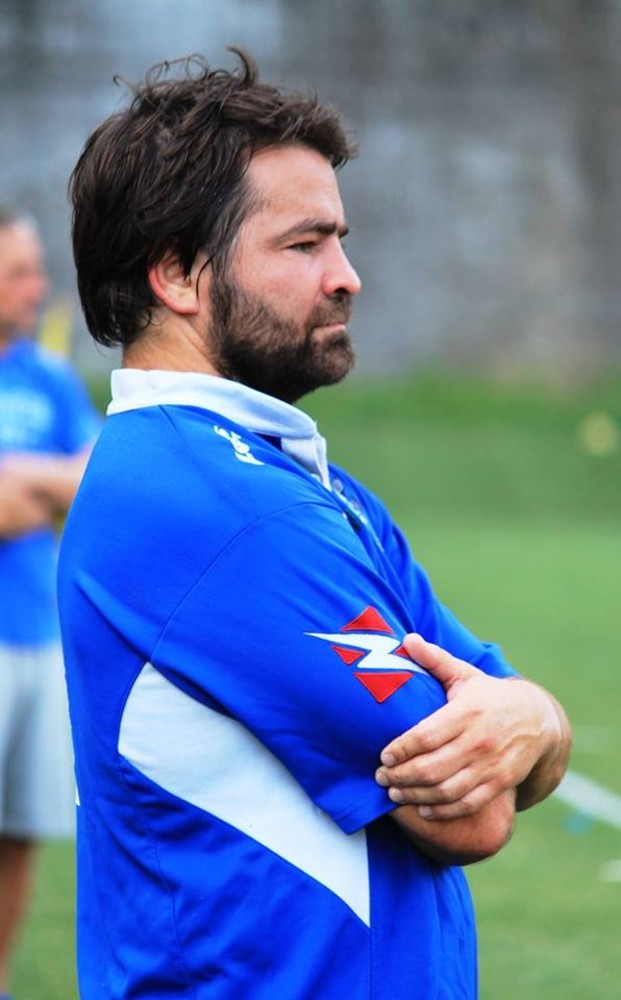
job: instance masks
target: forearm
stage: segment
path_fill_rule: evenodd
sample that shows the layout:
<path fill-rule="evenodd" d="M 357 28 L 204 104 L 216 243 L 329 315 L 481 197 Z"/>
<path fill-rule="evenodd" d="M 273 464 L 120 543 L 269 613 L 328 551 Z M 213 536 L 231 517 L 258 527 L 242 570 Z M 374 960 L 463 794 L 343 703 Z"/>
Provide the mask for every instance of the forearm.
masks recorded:
<path fill-rule="evenodd" d="M 37 485 L 37 492 L 49 502 L 59 514 L 67 511 L 75 495 L 84 471 L 87 459 L 87 455 L 80 454 L 79 456 L 63 457 L 51 457 L 42 465 L 40 479 Z"/>
<path fill-rule="evenodd" d="M 46 501 L 36 497 L 25 491 L 17 491 L 13 489 L 8 489 L 0 478 L 0 540 L 16 538 L 52 523 L 53 515 L 49 505 Z"/>
<path fill-rule="evenodd" d="M 27 490 L 33 499 L 47 506 L 51 518 L 65 513 L 70 506 L 84 471 L 90 451 L 85 450 L 75 455 L 49 454 L 16 454 L 6 457 L 2 464 L 2 471 L 5 477 L 14 477 L 23 490 Z"/>
<path fill-rule="evenodd" d="M 571 728 L 567 717 L 562 707 L 550 693 L 532 682 L 517 680 L 512 682 L 530 685 L 533 694 L 540 703 L 540 723 L 541 755 L 525 779 L 516 788 L 516 810 L 522 811 L 545 799 L 559 784 L 567 768 L 572 744 Z"/>
<path fill-rule="evenodd" d="M 429 820 L 422 818 L 417 807 L 410 805 L 404 805 L 394 810 L 391 815 L 418 849 L 423 853 L 442 864 L 463 866 L 481 861 L 494 855 L 508 842 L 513 829 L 515 817 L 515 792 L 508 789 L 476 813 L 469 816 L 445 820 Z"/>

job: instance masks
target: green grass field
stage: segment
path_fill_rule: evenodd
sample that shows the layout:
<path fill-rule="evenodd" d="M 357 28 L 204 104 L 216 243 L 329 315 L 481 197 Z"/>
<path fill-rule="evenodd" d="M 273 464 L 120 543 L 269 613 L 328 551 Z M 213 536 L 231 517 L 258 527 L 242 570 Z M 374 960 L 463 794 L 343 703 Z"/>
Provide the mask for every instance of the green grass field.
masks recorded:
<path fill-rule="evenodd" d="M 330 440 L 331 459 L 344 464 L 384 498 L 410 538 L 414 552 L 430 572 L 439 596 L 480 636 L 500 642 L 512 663 L 554 691 L 566 705 L 575 729 L 574 771 L 590 776 L 621 797 L 618 654 L 615 626 L 621 591 L 621 447 L 613 432 L 621 426 L 621 378 L 579 390 L 559 392 L 539 387 L 499 387 L 469 378 L 429 375 L 392 384 L 356 382 L 312 396 L 306 405 Z M 600 873 L 607 861 L 621 858 L 621 831 L 573 810 L 555 798 L 519 817 L 513 840 L 499 857 L 469 870 L 479 918 L 482 1000 L 617 1000 L 621 995 L 618 939 L 621 916 L 621 883 L 601 880 Z M 58 844 L 44 849 L 36 897 L 16 965 L 14 989 L 20 1000 L 74 1000 L 72 845 Z M 586 422 L 583 418 L 602 411 L 609 419 Z"/>

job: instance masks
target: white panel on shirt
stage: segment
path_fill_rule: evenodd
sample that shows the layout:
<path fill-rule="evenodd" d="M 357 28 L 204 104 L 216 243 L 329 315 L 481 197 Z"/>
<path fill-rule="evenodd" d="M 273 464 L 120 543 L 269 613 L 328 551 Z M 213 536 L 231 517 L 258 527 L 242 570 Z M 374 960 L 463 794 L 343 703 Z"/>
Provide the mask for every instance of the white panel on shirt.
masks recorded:
<path fill-rule="evenodd" d="M 275 853 L 337 895 L 369 927 L 370 919 L 367 843 L 364 830 L 346 836 L 328 815 L 316 807 L 282 763 L 240 723 L 209 708 L 184 693 L 147 662 L 140 673 L 128 697 L 120 726 L 119 753 L 142 773 L 170 793 L 215 816 Z"/>

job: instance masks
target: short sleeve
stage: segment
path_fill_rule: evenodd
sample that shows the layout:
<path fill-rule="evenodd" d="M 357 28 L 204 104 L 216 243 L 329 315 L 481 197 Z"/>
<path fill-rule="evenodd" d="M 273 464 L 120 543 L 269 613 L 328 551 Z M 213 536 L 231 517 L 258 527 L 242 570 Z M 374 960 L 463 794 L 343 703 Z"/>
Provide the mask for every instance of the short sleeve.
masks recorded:
<path fill-rule="evenodd" d="M 395 807 L 373 778 L 381 750 L 388 741 L 446 703 L 443 688 L 405 655 L 400 643 L 408 627 L 408 611 L 376 569 L 351 526 L 335 506 L 305 502 L 250 524 L 227 545 L 173 612 L 153 653 L 153 665 L 194 697 L 242 722 L 288 769 L 314 802 L 347 832 L 352 832 Z"/>

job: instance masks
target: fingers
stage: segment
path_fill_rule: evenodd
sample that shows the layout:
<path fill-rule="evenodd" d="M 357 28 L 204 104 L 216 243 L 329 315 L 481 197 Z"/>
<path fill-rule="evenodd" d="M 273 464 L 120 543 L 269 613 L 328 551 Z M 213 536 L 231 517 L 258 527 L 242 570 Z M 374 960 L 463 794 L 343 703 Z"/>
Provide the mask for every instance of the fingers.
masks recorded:
<path fill-rule="evenodd" d="M 483 807 L 508 788 L 513 788 L 523 775 L 524 740 L 515 738 L 515 697 L 506 681 L 491 677 L 415 634 L 407 635 L 403 644 L 411 657 L 444 685 L 447 695 L 447 704 L 387 744 L 380 755 L 381 765 L 376 772 L 376 779 L 395 805 L 414 805 L 423 818 L 445 819 L 469 816 Z M 523 719 L 518 711 L 519 733 L 523 728 Z"/>
<path fill-rule="evenodd" d="M 376 772 L 376 780 L 382 787 L 386 788 L 389 798 L 396 804 L 432 805 L 453 803 L 469 797 L 476 787 L 488 785 L 497 794 L 510 785 L 510 776 L 508 771 L 500 765 L 466 758 L 457 769 L 451 762 L 440 772 L 436 769 L 427 773 L 433 777 L 418 776 L 413 778 L 411 768 L 395 769 L 388 773 L 382 768 Z"/>
<path fill-rule="evenodd" d="M 375 776 L 377 783 L 386 789 L 390 799 L 396 804 L 430 805 L 454 803 L 469 797 L 476 787 L 489 785 L 497 794 L 511 783 L 511 774 L 500 760 L 495 757 L 480 756 L 469 748 L 459 751 L 460 741 L 455 742 L 433 754 L 410 760 L 393 768 L 379 767 Z"/>
<path fill-rule="evenodd" d="M 462 818 L 471 816 L 484 808 L 505 790 L 497 788 L 495 783 L 490 781 L 477 785 L 472 789 L 468 783 L 469 791 L 464 795 L 448 799 L 440 798 L 420 803 L 415 789 L 390 789 L 389 796 L 395 807 L 404 806 L 415 806 L 419 815 L 426 820 L 445 820 Z M 426 796 L 429 800 L 429 789 L 420 789 L 421 796 Z M 439 795 L 439 788 L 433 789 L 433 795 Z"/>
<path fill-rule="evenodd" d="M 403 645 L 412 658 L 431 673 L 446 689 L 449 703 L 389 743 L 380 754 L 382 764 L 391 767 L 417 755 L 433 751 L 459 736 L 468 722 L 468 718 L 463 708 L 458 708 L 455 697 L 471 682 L 485 676 L 475 667 L 455 657 L 440 647 L 424 640 L 422 636 L 412 633 L 404 638 Z M 473 712 L 472 706 L 468 705 L 468 711 Z"/>
<path fill-rule="evenodd" d="M 424 731 L 420 731 L 417 725 L 410 729 L 393 740 L 380 754 L 381 763 L 387 768 L 393 768 L 397 765 L 423 754 L 431 752 L 439 748 L 444 741 L 441 737 L 430 732 L 427 738 Z"/>
<path fill-rule="evenodd" d="M 380 759 L 383 765 L 390 768 L 416 757 L 435 751 L 456 739 L 463 733 L 466 724 L 462 712 L 447 704 L 390 742 L 381 752 Z"/>
<path fill-rule="evenodd" d="M 509 795 L 514 805 L 515 799 L 515 794 L 513 789 L 498 790 L 493 783 L 486 783 L 479 786 L 466 796 L 456 802 L 431 806 L 419 806 L 418 811 L 421 818 L 431 821 L 440 821 L 461 819 L 481 813 L 502 795 Z"/>
<path fill-rule="evenodd" d="M 428 642 L 420 635 L 416 633 L 410 633 L 403 639 L 403 645 L 412 659 L 429 671 L 446 688 L 451 687 L 456 681 L 465 679 L 476 669 L 438 646 Z"/>
<path fill-rule="evenodd" d="M 478 786 L 465 796 L 455 801 L 446 803 L 440 803 L 432 805 L 419 805 L 418 812 L 423 819 L 439 821 L 463 818 L 474 815 L 491 803 L 498 796 L 498 790 L 491 784 L 483 784 Z"/>
<path fill-rule="evenodd" d="M 506 789 L 499 787 L 497 780 L 477 781 L 469 772 L 467 768 L 455 775 L 447 781 L 432 787 L 423 786 L 391 787 L 388 791 L 389 799 L 397 806 L 407 805 L 416 806 L 420 816 L 427 820 L 443 820 L 460 818 L 470 816 L 482 809 Z"/>
<path fill-rule="evenodd" d="M 432 784 L 391 784 L 388 788 L 388 795 L 392 802 L 399 805 L 405 804 L 418 805 L 430 805 L 453 803 L 467 796 L 476 784 L 469 775 L 468 769 L 464 769 L 452 775 L 443 781 Z"/>

